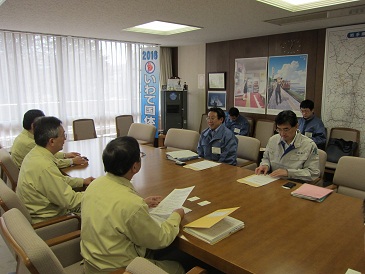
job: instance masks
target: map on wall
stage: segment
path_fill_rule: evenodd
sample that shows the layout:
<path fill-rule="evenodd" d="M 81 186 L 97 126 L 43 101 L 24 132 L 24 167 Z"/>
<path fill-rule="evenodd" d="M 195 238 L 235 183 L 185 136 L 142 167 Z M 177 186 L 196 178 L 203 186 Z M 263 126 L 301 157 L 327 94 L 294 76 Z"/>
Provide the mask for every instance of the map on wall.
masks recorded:
<path fill-rule="evenodd" d="M 365 81 L 365 25 L 352 26 L 337 28 L 327 29 L 326 42 L 326 53 L 325 62 L 324 83 L 322 97 L 322 113 L 321 117 L 328 131 L 333 127 L 345 127 L 360 130 L 360 156 L 364 158 L 365 154 L 365 91 L 364 93 Z"/>
<path fill-rule="evenodd" d="M 271 114 L 275 115 L 284 110 L 291 110 L 295 112 L 297 116 L 301 116 L 300 109 L 300 102 L 305 99 L 306 95 L 307 64 L 308 57 L 307 53 L 299 55 L 275 56 L 269 56 L 268 67 L 268 75 L 267 98 L 267 114 Z"/>
<path fill-rule="evenodd" d="M 235 59 L 234 94 L 234 106 L 239 109 L 240 112 L 255 113 L 259 113 L 264 114 L 266 105 L 266 90 L 267 68 L 267 57 L 259 57 L 255 58 L 243 58 Z"/>

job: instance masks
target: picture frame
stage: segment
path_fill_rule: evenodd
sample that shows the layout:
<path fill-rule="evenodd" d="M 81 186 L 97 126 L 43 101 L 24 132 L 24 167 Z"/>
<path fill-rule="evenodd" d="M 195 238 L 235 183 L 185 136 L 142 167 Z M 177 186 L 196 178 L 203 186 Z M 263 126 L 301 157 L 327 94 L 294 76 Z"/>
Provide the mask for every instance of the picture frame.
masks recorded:
<path fill-rule="evenodd" d="M 208 89 L 211 90 L 226 90 L 226 72 L 218 72 L 214 73 L 208 73 Z"/>
<path fill-rule="evenodd" d="M 226 91 L 208 91 L 207 105 L 208 109 L 217 107 L 223 109 L 221 110 L 226 110 L 226 98 L 227 96 Z"/>

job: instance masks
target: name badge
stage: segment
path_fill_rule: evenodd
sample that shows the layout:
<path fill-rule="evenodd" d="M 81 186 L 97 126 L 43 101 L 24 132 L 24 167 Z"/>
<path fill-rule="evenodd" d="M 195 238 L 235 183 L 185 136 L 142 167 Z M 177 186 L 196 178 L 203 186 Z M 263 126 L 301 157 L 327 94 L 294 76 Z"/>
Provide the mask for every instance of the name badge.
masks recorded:
<path fill-rule="evenodd" d="M 308 138 L 312 138 L 313 133 L 311 132 L 305 132 L 305 136 L 310 137 Z"/>
<path fill-rule="evenodd" d="M 239 134 L 240 133 L 240 129 L 238 128 L 234 128 L 234 133 Z"/>
<path fill-rule="evenodd" d="M 212 154 L 221 154 L 221 148 L 219 147 L 212 147 Z"/>

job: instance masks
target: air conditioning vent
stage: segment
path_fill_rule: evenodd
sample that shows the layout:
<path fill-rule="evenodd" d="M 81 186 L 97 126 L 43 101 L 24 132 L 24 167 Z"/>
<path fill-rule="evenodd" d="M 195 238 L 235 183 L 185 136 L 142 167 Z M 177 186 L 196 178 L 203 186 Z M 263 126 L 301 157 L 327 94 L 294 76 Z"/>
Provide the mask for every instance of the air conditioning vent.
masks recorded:
<path fill-rule="evenodd" d="M 302 15 L 297 15 L 293 16 L 274 19 L 270 20 L 266 20 L 265 22 L 277 25 L 286 25 L 290 24 L 306 22 L 311 21 L 325 19 L 330 18 L 334 18 L 347 16 L 351 16 L 363 14 L 365 13 L 365 6 L 363 5 L 364 6 L 359 6 L 348 8 L 339 9 L 327 11 L 311 13 Z"/>

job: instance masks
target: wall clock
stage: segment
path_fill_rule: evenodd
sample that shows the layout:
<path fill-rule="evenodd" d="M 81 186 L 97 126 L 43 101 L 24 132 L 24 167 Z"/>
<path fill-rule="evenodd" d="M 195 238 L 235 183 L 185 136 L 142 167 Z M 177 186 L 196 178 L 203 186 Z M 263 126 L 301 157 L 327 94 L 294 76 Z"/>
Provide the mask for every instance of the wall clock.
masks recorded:
<path fill-rule="evenodd" d="M 285 41 L 281 44 L 281 48 L 282 48 L 284 54 L 291 54 L 300 53 L 301 51 L 301 41 L 298 39 L 290 39 L 286 41 Z"/>

